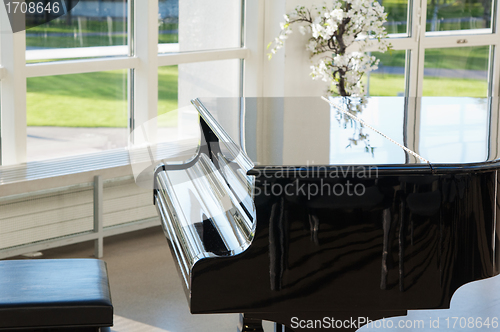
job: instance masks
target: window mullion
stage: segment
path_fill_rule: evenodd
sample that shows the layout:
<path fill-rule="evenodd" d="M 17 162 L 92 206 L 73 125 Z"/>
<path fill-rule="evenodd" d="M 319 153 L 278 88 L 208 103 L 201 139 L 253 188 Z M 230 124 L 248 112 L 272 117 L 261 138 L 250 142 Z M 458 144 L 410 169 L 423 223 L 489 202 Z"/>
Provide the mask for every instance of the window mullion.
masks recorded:
<path fill-rule="evenodd" d="M 499 27 L 500 21 L 500 10 L 498 0 L 494 1 L 494 16 L 492 25 L 493 27 L 493 36 L 494 41 L 492 44 L 494 48 L 493 51 L 493 59 L 491 71 L 491 91 L 492 97 L 500 97 L 500 35 Z M 500 109 L 497 109 L 497 112 L 500 112 Z M 497 102 L 497 106 L 500 107 L 498 104 Z"/>
<path fill-rule="evenodd" d="M 139 65 L 134 71 L 134 93 L 133 98 L 134 106 L 134 128 L 148 123 L 147 131 L 148 139 L 152 142 L 156 140 L 156 127 L 153 122 L 148 120 L 154 119 L 157 115 L 158 99 L 158 0 L 142 0 L 134 2 L 135 26 L 134 54 L 139 60 Z"/>
<path fill-rule="evenodd" d="M 423 46 L 425 41 L 426 36 L 425 36 L 427 16 L 427 0 L 422 0 L 418 1 L 415 1 L 415 5 L 420 6 L 416 10 L 417 16 L 415 20 L 414 28 L 417 29 L 415 34 L 415 38 L 417 43 L 417 47 L 411 56 L 411 66 L 417 68 L 412 68 L 411 71 L 413 75 L 417 75 L 413 79 L 413 85 L 411 90 L 409 96 L 416 97 L 421 97 L 423 94 L 423 85 L 425 57 L 425 51 Z"/>
<path fill-rule="evenodd" d="M 5 73 L 0 86 L 2 98 L 1 113 L 1 160 L 1 165 L 11 165 L 26 162 L 27 141 L 26 112 L 26 58 L 25 53 L 26 51 L 25 30 L 13 34 L 6 11 L 5 6 L 0 5 L 0 31 L 2 35 L 0 48 L 2 63 Z M 17 16 L 16 19 L 22 19 L 22 16 Z"/>

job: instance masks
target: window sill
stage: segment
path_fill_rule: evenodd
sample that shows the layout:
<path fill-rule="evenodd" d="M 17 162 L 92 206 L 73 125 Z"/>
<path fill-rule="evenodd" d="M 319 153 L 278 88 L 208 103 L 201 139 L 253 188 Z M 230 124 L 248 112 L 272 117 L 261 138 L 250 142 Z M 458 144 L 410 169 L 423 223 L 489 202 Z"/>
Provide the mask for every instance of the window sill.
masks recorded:
<path fill-rule="evenodd" d="M 89 154 L 39 161 L 34 161 L 16 165 L 0 166 L 0 197 L 15 195 L 23 193 L 93 182 L 95 176 L 100 175 L 104 180 L 133 175 L 130 159 L 129 150 L 122 148 Z M 159 145 L 156 160 L 167 159 L 177 160 L 185 152 L 197 146 L 198 140 L 186 140 L 163 143 Z"/>

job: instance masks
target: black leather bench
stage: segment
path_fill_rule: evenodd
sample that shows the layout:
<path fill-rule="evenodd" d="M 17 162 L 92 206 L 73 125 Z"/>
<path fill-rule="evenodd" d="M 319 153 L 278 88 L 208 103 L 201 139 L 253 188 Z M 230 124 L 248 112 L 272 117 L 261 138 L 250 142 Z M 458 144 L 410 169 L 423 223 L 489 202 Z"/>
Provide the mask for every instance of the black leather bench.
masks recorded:
<path fill-rule="evenodd" d="M 105 262 L 95 259 L 58 259 L 56 260 L 14 260 L 0 261 L 0 331 L 55 331 L 59 332 L 66 331 L 84 332 L 91 331 L 109 331 L 109 327 L 113 325 L 113 311 Z"/>

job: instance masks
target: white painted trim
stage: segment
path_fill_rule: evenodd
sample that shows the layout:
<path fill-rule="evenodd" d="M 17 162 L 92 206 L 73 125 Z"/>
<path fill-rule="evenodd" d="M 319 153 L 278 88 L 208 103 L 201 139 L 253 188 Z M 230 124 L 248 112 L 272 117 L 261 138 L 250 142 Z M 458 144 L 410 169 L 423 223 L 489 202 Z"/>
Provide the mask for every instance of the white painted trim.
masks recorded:
<path fill-rule="evenodd" d="M 411 96 L 421 97 L 423 94 L 423 81 L 424 77 L 425 55 L 425 49 L 423 46 L 425 36 L 427 17 L 427 0 L 420 0 L 420 6 L 416 10 L 419 16 L 416 17 L 416 21 L 417 29 L 415 35 L 415 41 L 417 42 L 417 46 L 416 53 L 417 57 L 416 61 L 413 65 L 417 64 L 416 74 L 416 82 L 414 82 L 416 88 L 416 94 Z M 419 0 L 415 0 L 415 4 L 416 2 Z M 414 88 L 412 92 L 415 91 Z M 419 105 L 416 106 L 419 107 Z"/>
<path fill-rule="evenodd" d="M 150 136 L 150 141 L 156 141 L 156 127 L 154 121 L 149 121 L 157 116 L 158 94 L 158 64 L 159 60 L 158 53 L 158 0 L 136 0 L 134 6 L 135 19 L 134 26 L 134 54 L 139 59 L 139 63 L 134 72 L 133 92 L 134 96 L 133 115 L 134 117 L 132 130 L 144 124 L 148 123 L 147 131 Z"/>
<path fill-rule="evenodd" d="M 459 36 L 468 36 L 472 35 L 476 36 L 485 35 L 491 35 L 492 33 L 492 29 L 468 29 L 466 30 L 459 30 L 437 31 L 430 31 L 424 32 L 426 37 L 447 37 L 454 36 L 452 37 Z"/>
<path fill-rule="evenodd" d="M 4 67 L 0 66 L 0 80 L 4 77 L 6 76 L 6 69 Z"/>
<path fill-rule="evenodd" d="M 12 31 L 5 7 L 0 5 L 0 31 L 2 36 L 0 48 L 2 64 L 4 66 L 2 82 L 0 86 L 1 92 L 1 139 L 1 162 L 4 166 L 26 162 L 26 147 L 27 137 L 26 114 L 26 100 L 25 51 L 26 44 L 25 31 L 14 33 Z"/>
<path fill-rule="evenodd" d="M 263 96 L 263 75 L 264 61 L 266 60 L 264 34 L 265 3 L 264 0 L 247 0 L 245 3 L 245 10 L 244 43 L 247 53 L 243 55 L 245 60 L 244 65 L 243 95 L 249 97 L 259 97 Z"/>
<path fill-rule="evenodd" d="M 180 47 L 178 43 L 164 43 L 162 44 L 158 44 L 158 53 L 162 54 L 163 53 L 176 53 L 180 52 Z"/>
<path fill-rule="evenodd" d="M 500 45 L 495 45 L 493 51 L 493 60 L 492 81 L 492 85 L 491 87 L 492 89 L 491 94 L 492 92 L 492 97 L 499 97 L 500 95 Z M 500 110 L 497 111 L 500 112 Z"/>
<path fill-rule="evenodd" d="M 404 38 L 390 39 L 390 42 L 394 50 L 400 50 L 415 49 L 417 48 L 417 44 L 414 40 L 414 38 L 413 38 L 407 37 L 409 38 Z"/>
<path fill-rule="evenodd" d="M 436 48 L 459 47 L 479 46 L 494 45 L 500 43 L 497 36 L 493 34 L 489 34 L 487 35 L 462 35 L 458 36 L 436 37 L 424 37 L 422 41 L 422 46 L 425 48 Z"/>
<path fill-rule="evenodd" d="M 127 56 L 128 52 L 128 48 L 127 44 L 122 46 L 114 46 L 92 47 L 64 48 L 40 49 L 26 51 L 26 61 L 41 60 L 64 59 L 78 58 L 95 57 L 122 56 Z"/>
<path fill-rule="evenodd" d="M 492 78 L 492 97 L 500 97 L 500 7 L 499 0 L 497 0 L 494 3 L 493 12 L 494 14 L 496 10 L 496 17 L 494 17 L 493 27 L 495 39 L 497 42 L 494 47 L 493 62 L 493 70 L 491 80 Z M 500 103 L 497 103 L 498 109 L 496 110 L 498 114 L 500 111 Z"/>
<path fill-rule="evenodd" d="M 213 61 L 235 59 L 246 59 L 250 54 L 249 49 L 245 48 L 233 48 L 235 49 L 218 50 L 187 52 L 178 53 L 162 54 L 158 55 L 158 66 L 166 66 L 198 62 Z"/>
<path fill-rule="evenodd" d="M 412 49 L 417 47 L 417 43 L 415 42 L 413 38 L 407 37 L 403 37 L 405 38 L 391 38 L 387 40 L 391 43 L 393 51 L 394 50 L 403 50 Z M 355 42 L 348 48 L 348 52 L 354 52 L 359 50 L 359 42 Z M 373 46 L 366 49 L 367 52 L 374 52 L 378 51 L 378 49 L 376 45 Z"/>
<path fill-rule="evenodd" d="M 84 60 L 75 60 L 30 64 L 26 65 L 26 77 L 35 77 L 59 75 L 85 73 L 134 68 L 139 65 L 139 59 L 134 57 L 117 57 L 115 58 L 92 59 Z"/>
<path fill-rule="evenodd" d="M 60 61 L 30 64 L 26 64 L 26 73 L 27 77 L 35 77 L 59 75 L 84 73 L 124 69 L 132 69 L 140 66 L 140 59 L 137 57 L 128 57 L 124 56 L 122 57 Z M 250 54 L 250 50 L 243 48 L 238 48 L 234 49 L 190 52 L 161 54 L 158 55 L 158 66 L 174 65 L 179 64 L 198 62 L 234 59 L 244 59 L 248 58 Z M 0 67 L 0 79 L 5 73 L 5 68 Z"/>

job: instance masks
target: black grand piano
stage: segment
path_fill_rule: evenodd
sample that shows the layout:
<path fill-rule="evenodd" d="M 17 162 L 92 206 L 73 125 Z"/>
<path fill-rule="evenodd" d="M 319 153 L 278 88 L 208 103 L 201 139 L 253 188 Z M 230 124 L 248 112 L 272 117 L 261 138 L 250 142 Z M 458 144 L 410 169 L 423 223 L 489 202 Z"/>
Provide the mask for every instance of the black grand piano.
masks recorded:
<path fill-rule="evenodd" d="M 337 330 L 354 331 L 368 320 L 405 315 L 408 310 L 448 308 L 454 292 L 463 284 L 498 275 L 498 217 L 500 213 L 498 191 L 500 161 L 498 99 L 373 97 L 366 100 L 333 98 L 334 107 L 319 98 L 285 98 L 229 98 L 197 99 L 192 102 L 199 114 L 200 138 L 198 148 L 182 162 L 160 164 L 156 169 L 154 199 L 193 314 L 222 313 L 243 313 L 240 331 L 261 331 L 261 319 L 277 322 L 283 331 L 319 331 L 325 329 L 302 326 L 297 322 L 333 317 L 342 324 Z M 383 136 L 339 111 L 339 106 L 379 131 Z"/>

